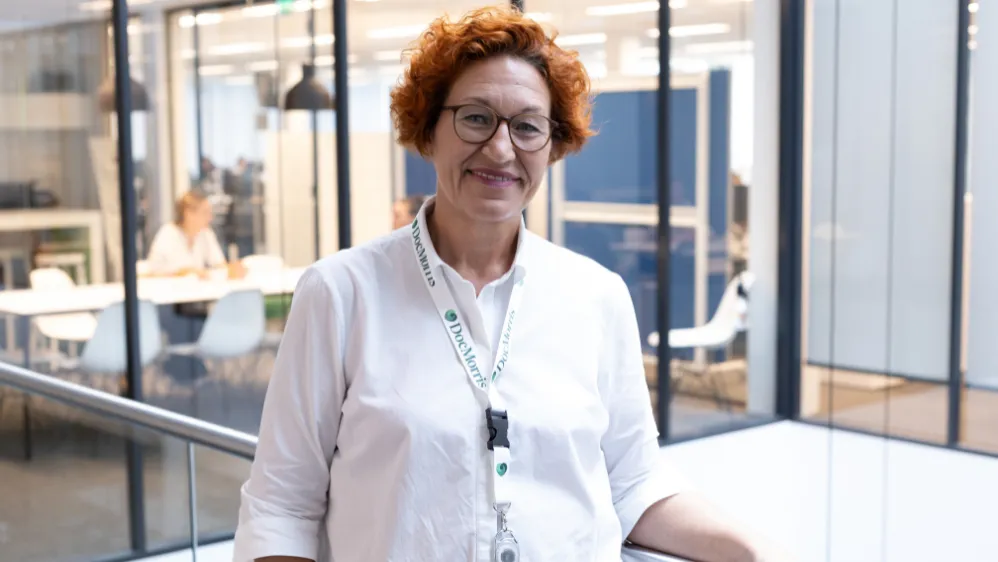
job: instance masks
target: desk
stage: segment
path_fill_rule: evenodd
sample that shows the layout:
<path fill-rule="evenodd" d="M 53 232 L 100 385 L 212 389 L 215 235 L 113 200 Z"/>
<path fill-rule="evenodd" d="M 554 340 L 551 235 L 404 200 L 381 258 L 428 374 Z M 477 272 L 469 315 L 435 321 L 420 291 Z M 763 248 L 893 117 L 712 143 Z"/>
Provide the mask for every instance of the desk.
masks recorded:
<path fill-rule="evenodd" d="M 23 339 L 23 367 L 29 370 L 31 365 L 31 351 L 28 337 L 32 317 L 55 314 L 97 311 L 124 299 L 124 286 L 120 283 L 78 286 L 61 290 L 35 290 L 31 289 L 0 291 L 0 315 L 15 316 Z M 216 301 L 231 291 L 246 289 L 259 289 L 266 295 L 292 294 L 306 268 L 294 268 L 256 276 L 252 279 L 211 281 L 201 280 L 195 277 L 177 278 L 154 278 L 138 279 L 138 298 L 160 305 Z M 25 452 L 27 458 L 31 459 L 30 416 L 27 399 L 23 404 Z"/>
<path fill-rule="evenodd" d="M 89 278 L 92 283 L 103 283 L 105 279 L 106 261 L 101 212 L 96 210 L 64 209 L 34 209 L 0 210 L 0 231 L 21 232 L 68 228 L 82 228 L 88 230 L 88 243 L 90 251 L 90 265 Z"/>
<path fill-rule="evenodd" d="M 138 280 L 138 297 L 142 300 L 148 300 L 157 305 L 161 305 L 216 301 L 229 292 L 244 289 L 258 288 L 266 295 L 292 294 L 305 268 L 289 268 L 273 274 L 258 276 L 252 279 L 213 281 L 201 280 L 193 277 L 175 278 L 144 278 Z M 69 289 L 39 291 L 28 289 L 0 291 L 0 315 L 9 315 L 23 318 L 64 313 L 97 311 L 124 299 L 124 288 L 122 283 L 81 285 Z"/>

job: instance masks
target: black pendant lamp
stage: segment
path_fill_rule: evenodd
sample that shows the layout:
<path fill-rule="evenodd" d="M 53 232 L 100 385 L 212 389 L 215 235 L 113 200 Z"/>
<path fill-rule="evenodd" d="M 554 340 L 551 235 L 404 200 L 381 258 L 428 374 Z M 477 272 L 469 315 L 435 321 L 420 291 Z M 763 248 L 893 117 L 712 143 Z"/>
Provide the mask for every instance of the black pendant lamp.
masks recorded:
<path fill-rule="evenodd" d="M 315 77 L 316 72 L 314 64 L 303 64 L 303 74 L 301 80 L 286 93 L 285 100 L 285 110 L 320 110 L 335 109 L 335 103 L 330 93 Z"/>
<path fill-rule="evenodd" d="M 99 106 L 101 111 L 105 113 L 111 113 L 116 111 L 116 97 L 115 76 L 111 73 L 101 85 L 98 91 Z M 149 97 L 146 88 L 140 83 L 133 79 L 130 79 L 132 107 L 132 111 L 149 111 Z"/>

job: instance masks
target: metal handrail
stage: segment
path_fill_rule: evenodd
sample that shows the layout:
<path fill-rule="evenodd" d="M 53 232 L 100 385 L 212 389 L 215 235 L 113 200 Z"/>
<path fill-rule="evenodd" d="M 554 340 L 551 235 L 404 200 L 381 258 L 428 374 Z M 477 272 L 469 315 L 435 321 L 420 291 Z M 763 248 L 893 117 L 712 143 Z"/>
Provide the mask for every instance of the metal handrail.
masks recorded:
<path fill-rule="evenodd" d="M 38 373 L 0 361 L 0 386 L 8 386 L 26 393 L 44 397 L 168 435 L 188 442 L 188 472 L 191 477 L 194 473 L 194 452 L 191 443 L 199 444 L 227 453 L 248 459 L 253 459 L 258 440 L 256 436 L 186 416 L 133 400 L 120 397 Z M 630 545 L 624 545 L 623 550 L 624 559 L 629 561 L 668 562 L 683 562 L 683 560 L 656 553 Z M 190 521 L 193 553 L 196 561 L 198 545 L 198 526 L 196 510 L 190 509 Z M 192 476 L 189 480 L 189 496 L 190 506 L 196 506 L 196 489 L 195 480 Z"/>
<path fill-rule="evenodd" d="M 26 393 L 40 396 L 146 428 L 174 437 L 248 459 L 254 458 L 257 441 L 256 436 L 179 414 L 134 400 L 124 398 L 45 375 L 0 361 L 0 386 L 8 386 Z"/>

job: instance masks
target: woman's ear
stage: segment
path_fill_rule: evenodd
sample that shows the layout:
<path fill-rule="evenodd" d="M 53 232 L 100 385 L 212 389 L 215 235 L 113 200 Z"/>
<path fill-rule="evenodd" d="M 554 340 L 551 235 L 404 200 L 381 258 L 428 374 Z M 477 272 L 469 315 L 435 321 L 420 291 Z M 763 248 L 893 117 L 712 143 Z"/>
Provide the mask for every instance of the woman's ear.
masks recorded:
<path fill-rule="evenodd" d="M 424 158 L 428 160 L 432 157 L 434 149 L 434 141 L 432 135 L 425 144 L 421 152 L 420 153 Z"/>
<path fill-rule="evenodd" d="M 553 141 L 551 149 L 549 153 L 549 160 L 548 165 L 553 165 L 564 157 L 564 150 L 561 144 L 555 141 Z"/>

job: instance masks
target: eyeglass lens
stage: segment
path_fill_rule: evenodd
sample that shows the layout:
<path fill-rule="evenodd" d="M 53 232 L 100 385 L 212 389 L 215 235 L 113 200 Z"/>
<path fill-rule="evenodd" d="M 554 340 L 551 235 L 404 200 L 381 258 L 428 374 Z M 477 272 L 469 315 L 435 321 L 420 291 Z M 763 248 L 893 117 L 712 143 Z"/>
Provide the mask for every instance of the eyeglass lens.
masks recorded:
<path fill-rule="evenodd" d="M 454 125 L 457 135 L 464 141 L 472 143 L 482 143 L 488 141 L 496 132 L 499 122 L 499 117 L 495 112 L 485 106 L 467 105 L 456 109 Z M 552 130 L 551 122 L 543 116 L 529 113 L 515 116 L 509 120 L 509 129 L 512 142 L 521 150 L 532 151 L 541 149 L 549 140 Z"/>

